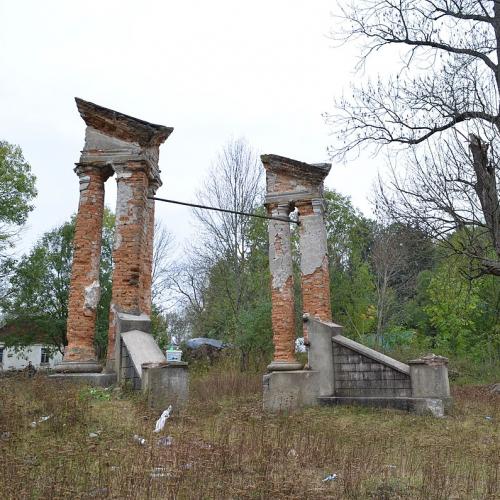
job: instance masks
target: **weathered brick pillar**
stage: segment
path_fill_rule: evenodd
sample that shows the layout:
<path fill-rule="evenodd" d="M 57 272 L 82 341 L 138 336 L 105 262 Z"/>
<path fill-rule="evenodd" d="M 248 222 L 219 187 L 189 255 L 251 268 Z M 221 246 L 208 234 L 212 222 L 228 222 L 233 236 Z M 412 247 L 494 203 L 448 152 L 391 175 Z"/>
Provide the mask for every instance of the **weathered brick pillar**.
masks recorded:
<path fill-rule="evenodd" d="M 303 312 L 323 321 L 332 321 L 330 297 L 329 268 L 327 249 L 327 236 L 324 215 L 323 199 L 314 199 L 305 201 L 297 201 L 295 205 L 299 213 L 299 221 L 301 281 L 303 302 Z M 307 339 L 307 323 L 304 323 L 304 338 Z"/>
<path fill-rule="evenodd" d="M 144 312 L 140 307 L 145 305 L 141 299 L 141 293 L 144 288 L 144 281 L 141 275 L 145 241 L 150 217 L 147 208 L 147 195 L 149 183 L 146 163 L 139 161 L 129 161 L 124 164 L 114 165 L 117 182 L 117 195 L 115 237 L 113 252 L 114 269 L 113 273 L 107 357 L 107 367 L 111 370 L 114 366 L 117 313 L 121 312 L 138 315 Z"/>
<path fill-rule="evenodd" d="M 292 257 L 290 234 L 290 222 L 270 220 L 268 225 L 269 239 L 269 261 L 271 277 L 272 322 L 274 351 L 274 360 L 268 367 L 269 371 L 286 370 L 296 370 L 302 368 L 302 364 L 295 359 L 295 323 L 294 300 L 294 287 Z M 268 204 L 267 208 L 269 216 L 288 218 L 290 211 L 289 204 Z"/>
<path fill-rule="evenodd" d="M 104 168 L 84 165 L 79 165 L 74 169 L 80 180 L 80 198 L 75 230 L 73 259 L 68 308 L 67 333 L 68 342 L 64 354 L 64 362 L 81 362 L 96 361 L 96 355 L 93 342 L 95 334 L 96 311 L 100 296 L 99 274 L 102 233 L 102 224 L 104 205 L 104 183 L 109 175 L 109 170 Z"/>
<path fill-rule="evenodd" d="M 140 307 L 142 312 L 149 315 L 151 314 L 152 298 L 152 280 L 153 264 L 154 242 L 155 216 L 155 201 L 149 198 L 154 196 L 160 185 L 159 181 L 150 181 L 148 189 L 148 197 L 146 203 L 145 243 L 143 247 L 143 251 L 141 277 L 141 302 Z"/>

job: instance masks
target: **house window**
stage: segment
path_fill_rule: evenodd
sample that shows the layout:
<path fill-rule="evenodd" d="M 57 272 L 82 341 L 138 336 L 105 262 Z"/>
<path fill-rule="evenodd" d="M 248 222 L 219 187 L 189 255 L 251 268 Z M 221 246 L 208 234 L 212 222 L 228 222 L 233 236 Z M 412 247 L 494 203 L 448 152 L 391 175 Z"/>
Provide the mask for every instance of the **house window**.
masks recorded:
<path fill-rule="evenodd" d="M 47 348 L 43 347 L 41 349 L 41 359 L 40 363 L 43 364 L 48 364 L 49 362 L 49 353 Z"/>
<path fill-rule="evenodd" d="M 0 347 L 0 364 L 4 363 L 3 362 L 3 359 L 4 347 Z"/>

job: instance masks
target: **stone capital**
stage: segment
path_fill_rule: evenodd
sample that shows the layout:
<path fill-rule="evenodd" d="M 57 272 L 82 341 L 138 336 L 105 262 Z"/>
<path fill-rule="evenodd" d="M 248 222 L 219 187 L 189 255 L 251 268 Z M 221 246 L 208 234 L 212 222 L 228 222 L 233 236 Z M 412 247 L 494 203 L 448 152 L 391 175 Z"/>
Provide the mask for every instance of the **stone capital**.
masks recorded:
<path fill-rule="evenodd" d="M 294 210 L 290 203 L 268 203 L 264 206 L 266 206 L 268 213 L 273 216 L 280 217 L 284 217 L 288 218 L 290 213 Z"/>
<path fill-rule="evenodd" d="M 155 196 L 156 193 L 159 188 L 160 186 L 161 188 L 162 183 L 159 179 L 155 179 L 151 181 L 150 182 L 148 188 L 147 195 L 148 193 L 148 197 L 152 197 Z"/>
<path fill-rule="evenodd" d="M 309 208 L 312 213 L 308 215 L 319 215 L 323 216 L 325 211 L 325 203 L 323 198 L 313 198 L 304 200 L 303 199 L 295 201 L 295 206 L 299 211 L 305 208 Z"/>
<path fill-rule="evenodd" d="M 109 167 L 98 167 L 94 165 L 89 165 L 85 164 L 77 163 L 74 171 L 79 178 L 79 188 L 80 192 L 85 191 L 88 189 L 91 180 L 91 176 L 96 176 L 100 177 L 103 183 L 106 181 L 113 172 Z"/>
<path fill-rule="evenodd" d="M 127 161 L 125 162 L 113 163 L 112 167 L 116 175 L 117 180 L 125 179 L 131 177 L 133 172 L 137 171 L 141 171 L 148 172 L 148 167 L 145 162 L 137 161 Z"/>

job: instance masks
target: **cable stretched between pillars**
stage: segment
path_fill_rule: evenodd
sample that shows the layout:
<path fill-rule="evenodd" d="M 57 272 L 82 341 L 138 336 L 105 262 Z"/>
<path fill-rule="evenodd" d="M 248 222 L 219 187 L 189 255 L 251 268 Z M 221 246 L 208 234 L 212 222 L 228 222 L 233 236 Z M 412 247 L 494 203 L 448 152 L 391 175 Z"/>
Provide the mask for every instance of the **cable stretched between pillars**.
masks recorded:
<path fill-rule="evenodd" d="M 276 217 L 254 214 L 215 207 L 211 207 L 207 206 L 174 200 L 167 199 L 155 197 L 147 197 L 153 200 L 160 201 L 168 203 L 175 204 L 197 208 L 222 212 L 251 217 L 271 220 L 275 220 L 292 223 L 300 225 L 300 221 L 282 217 Z"/>

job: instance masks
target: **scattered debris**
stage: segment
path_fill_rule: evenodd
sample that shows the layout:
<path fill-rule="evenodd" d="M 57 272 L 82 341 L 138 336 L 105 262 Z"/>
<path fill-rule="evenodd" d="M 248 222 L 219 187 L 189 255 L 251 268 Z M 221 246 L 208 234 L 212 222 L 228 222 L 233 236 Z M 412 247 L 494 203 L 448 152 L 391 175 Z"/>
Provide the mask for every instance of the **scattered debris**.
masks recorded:
<path fill-rule="evenodd" d="M 334 473 L 329 475 L 322 480 L 322 482 L 327 482 L 336 480 L 338 476 Z"/>
<path fill-rule="evenodd" d="M 493 417 L 491 416 L 485 416 L 485 419 L 489 421 L 492 421 L 493 419 Z"/>
<path fill-rule="evenodd" d="M 151 472 L 149 477 L 153 478 L 170 477 L 171 475 L 167 468 L 165 467 L 154 467 Z"/>
<path fill-rule="evenodd" d="M 8 440 L 11 436 L 11 432 L 5 431 L 0 434 L 0 438 L 3 440 Z"/>
<path fill-rule="evenodd" d="M 171 436 L 166 436 L 159 439 L 158 438 L 157 445 L 159 446 L 168 447 L 172 445 L 173 443 L 173 437 Z"/>
<path fill-rule="evenodd" d="M 386 468 L 393 469 L 397 468 L 397 466 L 392 464 L 389 464 L 385 466 Z"/>
<path fill-rule="evenodd" d="M 136 434 L 133 436 L 133 440 L 137 442 L 137 443 L 141 445 L 145 445 L 146 444 L 146 440 L 142 437 L 141 437 Z"/>
<path fill-rule="evenodd" d="M 93 432 L 89 433 L 89 437 L 91 438 L 95 438 L 99 437 L 99 436 L 101 432 L 102 431 L 96 431 L 98 432 Z"/>
<path fill-rule="evenodd" d="M 295 449 L 291 448 L 287 454 L 288 457 L 292 457 L 293 458 L 297 457 L 298 454 Z"/>
<path fill-rule="evenodd" d="M 154 432 L 156 433 L 160 432 L 164 428 L 166 421 L 170 416 L 172 409 L 172 405 L 168 405 L 170 406 L 163 412 L 158 420 L 157 420 Z"/>
<path fill-rule="evenodd" d="M 30 426 L 33 428 L 35 428 L 38 424 L 43 422 L 46 421 L 52 417 L 52 415 L 47 415 L 49 416 L 43 416 L 38 419 L 38 421 L 35 421 L 31 422 Z"/>
<path fill-rule="evenodd" d="M 181 468 L 185 470 L 190 470 L 193 466 L 193 464 L 191 463 L 188 463 L 184 464 Z"/>
<path fill-rule="evenodd" d="M 107 496 L 109 495 L 109 491 L 108 488 L 104 487 L 102 488 L 95 488 L 87 492 L 86 496 L 84 497 L 93 498 Z"/>
<path fill-rule="evenodd" d="M 490 388 L 490 392 L 494 394 L 500 394 L 500 383 L 495 383 L 497 384 L 493 384 Z"/>

